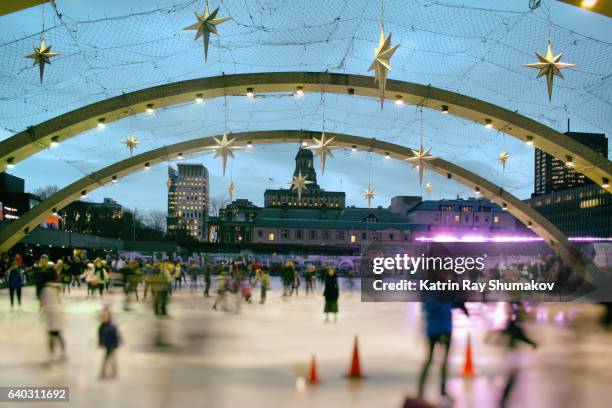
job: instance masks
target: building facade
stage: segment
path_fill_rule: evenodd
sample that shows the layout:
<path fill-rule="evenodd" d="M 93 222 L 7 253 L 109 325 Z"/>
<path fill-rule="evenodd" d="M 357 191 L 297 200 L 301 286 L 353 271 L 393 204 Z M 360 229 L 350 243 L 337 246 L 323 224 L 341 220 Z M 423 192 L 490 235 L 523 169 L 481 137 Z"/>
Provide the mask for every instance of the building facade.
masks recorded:
<path fill-rule="evenodd" d="M 62 226 L 64 230 L 86 234 L 101 235 L 108 235 L 110 226 L 123 217 L 124 213 L 122 206 L 114 200 L 110 198 L 104 198 L 102 202 L 98 203 L 78 200 L 71 203 L 59 212 Z"/>
<path fill-rule="evenodd" d="M 0 174 L 0 221 L 4 221 L 9 222 L 14 221 L 40 202 L 39 197 L 25 192 L 25 180 L 2 171 Z"/>
<path fill-rule="evenodd" d="M 409 222 L 417 224 L 421 227 L 419 232 L 414 236 L 433 237 L 437 235 L 452 235 L 458 238 L 469 236 L 482 236 L 486 237 L 501 236 L 509 236 L 521 232 L 531 235 L 526 228 L 513 216 L 496 204 L 488 200 L 477 198 L 430 200 L 416 202 L 404 215 Z M 391 209 L 395 209 L 393 200 Z M 394 197 L 395 201 L 401 197 Z"/>
<path fill-rule="evenodd" d="M 176 169 L 169 167 L 167 183 L 168 191 L 168 209 L 167 222 L 168 232 L 171 233 L 179 229 L 184 230 L 196 239 L 200 241 L 206 240 L 207 236 L 206 222 L 208 217 L 209 191 L 209 177 L 208 170 L 202 164 L 193 164 L 179 163 Z"/>
<path fill-rule="evenodd" d="M 300 174 L 305 177 L 312 183 L 307 185 L 307 190 L 301 194 L 301 200 L 299 200 L 297 192 L 291 189 L 269 189 L 264 192 L 264 207 L 269 208 L 287 206 L 299 208 L 309 208 L 328 207 L 341 209 L 345 207 L 345 192 L 332 192 L 326 191 L 319 186 L 317 182 L 317 177 L 313 162 L 313 154 L 311 150 L 300 148 L 295 158 L 296 166 L 293 174 L 294 178 Z"/>
<path fill-rule="evenodd" d="M 612 201 L 611 194 L 593 182 L 574 188 L 537 196 L 525 201 L 559 228 L 564 234 L 574 237 L 587 237 L 608 238 L 612 237 Z"/>
<path fill-rule="evenodd" d="M 562 160 L 557 159 L 537 148 L 535 149 L 534 190 L 533 197 L 541 195 L 594 183 L 576 170 L 574 167 L 568 165 Z M 607 158 L 608 156 L 608 141 L 604 134 L 571 132 L 566 132 L 565 135 L 587 146 Z"/>

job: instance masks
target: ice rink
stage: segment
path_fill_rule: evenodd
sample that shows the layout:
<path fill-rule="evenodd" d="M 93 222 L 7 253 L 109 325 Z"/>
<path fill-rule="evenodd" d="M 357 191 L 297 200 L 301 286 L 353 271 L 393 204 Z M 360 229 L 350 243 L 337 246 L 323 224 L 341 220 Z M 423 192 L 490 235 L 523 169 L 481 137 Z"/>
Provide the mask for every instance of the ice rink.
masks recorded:
<path fill-rule="evenodd" d="M 67 362 L 49 362 L 45 329 L 32 288 L 25 289 L 23 307 L 11 311 L 6 290 L 0 291 L 0 386 L 69 386 L 71 407 L 262 407 L 400 407 L 405 397 L 416 393 L 418 374 L 425 355 L 425 341 L 420 305 L 408 303 L 361 303 L 359 292 L 348 293 L 346 282 L 342 282 L 338 323 L 323 323 L 321 287 L 312 295 L 282 299 L 280 289 L 271 290 L 267 304 L 258 304 L 259 290 L 254 290 L 253 304 L 242 304 L 239 313 L 211 310 L 214 297 L 204 298 L 200 287 L 195 293 L 184 287 L 172 295 L 168 319 L 155 319 L 150 301 L 133 303 L 131 311 L 123 311 L 123 294 L 120 288 L 100 299 L 86 299 L 85 289 L 75 289 L 63 298 L 66 321 L 65 336 L 68 352 Z M 457 407 L 496 407 L 509 370 L 519 368 L 518 379 L 508 405 L 512 407 L 608 407 L 612 379 L 612 332 L 604 332 L 596 323 L 597 315 L 603 311 L 597 305 L 552 304 L 532 306 L 533 320 L 526 324 L 527 333 L 540 345 L 536 350 L 526 347 L 508 354 L 505 348 L 484 340 L 489 332 L 503 323 L 503 307 L 499 305 L 468 304 L 471 316 L 467 319 L 459 310 L 455 313 L 448 390 Z M 114 380 L 98 380 L 102 352 L 97 346 L 98 315 L 103 303 L 111 306 L 124 341 L 119 351 L 119 377 Z M 354 336 L 358 336 L 363 380 L 350 380 L 345 377 L 352 354 Z M 476 375 L 472 378 L 462 376 L 468 332 L 471 334 Z M 430 373 L 426 396 L 431 403 L 439 405 L 438 386 L 439 365 L 435 363 Z M 320 384 L 300 387 L 298 377 L 306 376 L 313 354 L 317 359 Z M 25 407 L 28 403 L 0 403 L 4 406 Z M 58 404 L 35 403 L 35 407 L 62 406 Z M 163 346 L 155 345 L 161 333 Z"/>

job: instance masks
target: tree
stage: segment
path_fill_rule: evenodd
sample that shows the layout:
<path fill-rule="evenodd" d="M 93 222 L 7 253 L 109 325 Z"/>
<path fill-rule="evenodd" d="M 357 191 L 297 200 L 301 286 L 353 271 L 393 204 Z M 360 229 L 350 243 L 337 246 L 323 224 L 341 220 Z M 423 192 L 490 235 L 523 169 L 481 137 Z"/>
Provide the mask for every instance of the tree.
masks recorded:
<path fill-rule="evenodd" d="M 229 200 L 223 196 L 218 196 L 216 197 L 212 197 L 209 202 L 209 215 L 211 216 L 215 216 L 215 217 L 219 215 L 219 210 L 223 208 L 228 204 L 229 204 Z"/>
<path fill-rule="evenodd" d="M 42 200 L 41 201 L 46 199 L 50 197 L 54 194 L 58 192 L 60 189 L 57 185 L 49 185 L 45 186 L 41 186 L 33 190 L 31 193 L 32 194 L 40 198 Z"/>
<path fill-rule="evenodd" d="M 145 217 L 145 225 L 153 230 L 157 231 L 165 235 L 167 228 L 167 215 L 165 211 L 157 210 L 152 210 L 147 213 Z"/>

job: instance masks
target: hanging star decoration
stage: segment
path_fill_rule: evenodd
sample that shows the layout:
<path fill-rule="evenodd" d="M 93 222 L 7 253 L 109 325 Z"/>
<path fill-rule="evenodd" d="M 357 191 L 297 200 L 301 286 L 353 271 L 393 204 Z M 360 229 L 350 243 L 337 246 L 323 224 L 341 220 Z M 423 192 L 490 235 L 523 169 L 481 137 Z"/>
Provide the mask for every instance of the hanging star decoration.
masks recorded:
<path fill-rule="evenodd" d="M 50 58 L 58 56 L 61 54 L 55 52 L 51 52 L 51 45 L 46 46 L 44 35 L 41 38 L 41 43 L 39 47 L 34 46 L 34 53 L 26 56 L 26 58 L 30 58 L 34 60 L 33 65 L 39 64 L 40 80 L 41 84 L 42 84 L 44 73 L 45 64 L 51 64 Z"/>
<path fill-rule="evenodd" d="M 421 142 L 419 150 L 410 149 L 413 153 L 413 157 L 407 158 L 406 160 L 412 163 L 413 167 L 411 168 L 417 168 L 419 172 L 419 186 L 422 186 L 422 180 L 427 160 L 428 161 L 437 158 L 431 155 L 430 156 L 431 147 L 426 150 L 425 151 Z"/>
<path fill-rule="evenodd" d="M 364 198 L 368 201 L 368 208 L 372 207 L 371 206 L 371 201 L 377 194 L 373 188 L 371 188 L 370 184 L 368 184 L 368 188 L 364 190 L 362 194 Z"/>
<path fill-rule="evenodd" d="M 399 44 L 392 47 L 391 44 L 391 33 L 385 41 L 384 25 L 381 25 L 381 30 L 378 45 L 375 50 L 375 58 L 368 70 L 369 71 L 375 71 L 375 81 L 379 86 L 379 94 L 381 109 L 383 109 L 388 72 L 391 70 L 391 65 L 390 60 L 393 55 L 399 46 Z"/>
<path fill-rule="evenodd" d="M 217 145 L 208 147 L 206 148 L 215 151 L 215 157 L 222 157 L 222 162 L 223 176 L 225 176 L 227 161 L 228 157 L 234 158 L 233 151 L 235 150 L 239 150 L 242 148 L 239 146 L 233 146 L 232 144 L 237 139 L 233 138 L 229 140 L 225 131 L 220 141 L 218 138 L 214 137 L 213 138 Z"/>
<path fill-rule="evenodd" d="M 217 18 L 217 13 L 219 12 L 219 8 L 217 8 L 211 13 L 209 9 L 209 5 L 207 0 L 205 7 L 205 12 L 202 14 L 195 12 L 197 22 L 193 24 L 183 28 L 183 30 L 197 30 L 194 41 L 203 36 L 204 44 L 204 48 L 205 62 L 207 62 L 208 49 L 210 34 L 218 35 L 217 26 L 231 19 L 230 17 L 225 17 Z"/>
<path fill-rule="evenodd" d="M 137 138 L 137 137 L 133 135 L 129 135 L 124 141 L 122 141 L 130 151 L 130 156 L 134 155 L 133 154 L 133 150 L 141 143 Z"/>
<path fill-rule="evenodd" d="M 498 158 L 498 160 L 502 166 L 503 171 L 505 171 L 506 166 L 508 159 L 512 156 L 505 150 L 501 152 Z"/>
<path fill-rule="evenodd" d="M 235 185 L 233 179 L 230 179 L 230 182 L 228 186 L 229 200 L 231 203 L 233 200 L 233 196 L 235 189 Z"/>
<path fill-rule="evenodd" d="M 332 150 L 333 150 L 339 147 L 331 145 L 334 139 L 334 137 L 327 139 L 326 138 L 325 132 L 323 132 L 321 138 L 319 139 L 312 137 L 316 143 L 316 145 L 304 147 L 307 149 L 315 151 L 315 158 L 320 157 L 322 172 L 324 175 L 326 159 L 328 155 L 333 158 Z"/>
<path fill-rule="evenodd" d="M 559 62 L 564 53 L 562 52 L 555 56 L 552 50 L 552 44 L 549 39 L 546 54 L 544 56 L 536 51 L 535 54 L 539 60 L 538 62 L 522 65 L 525 67 L 539 69 L 536 79 L 546 75 L 548 88 L 549 102 L 552 97 L 553 81 L 555 75 L 563 79 L 564 79 L 560 69 L 575 67 L 575 64 Z"/>
<path fill-rule="evenodd" d="M 427 182 L 425 186 L 425 189 L 428 194 L 428 196 L 431 192 L 432 188 L 432 184 L 431 182 Z"/>
<path fill-rule="evenodd" d="M 308 191 L 308 189 L 307 185 L 312 184 L 313 182 L 309 180 L 307 180 L 307 176 L 303 176 L 301 172 L 302 171 L 299 171 L 298 176 L 293 176 L 293 180 L 288 184 L 291 184 L 291 189 L 296 191 L 298 195 L 298 201 L 302 202 L 301 201 L 301 197 L 303 192 Z"/>

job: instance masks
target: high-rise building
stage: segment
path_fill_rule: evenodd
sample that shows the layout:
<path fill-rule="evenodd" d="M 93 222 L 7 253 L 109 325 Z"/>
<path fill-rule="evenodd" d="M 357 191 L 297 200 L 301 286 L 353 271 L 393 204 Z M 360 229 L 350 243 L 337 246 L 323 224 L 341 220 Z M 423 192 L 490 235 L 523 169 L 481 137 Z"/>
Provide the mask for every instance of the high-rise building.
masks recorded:
<path fill-rule="evenodd" d="M 569 167 L 561 160 L 557 159 L 537 148 L 535 150 L 535 170 L 534 191 L 533 196 L 537 196 L 567 189 L 593 183 L 592 181 L 579 172 L 573 167 Z M 565 135 L 581 143 L 607 158 L 608 156 L 608 141 L 604 134 L 573 132 L 566 132 Z"/>
<path fill-rule="evenodd" d="M 202 164 L 184 164 L 182 163 L 177 165 L 177 170 L 169 166 L 167 183 L 168 191 L 168 215 L 167 224 L 169 234 L 178 230 L 184 230 L 198 240 L 206 240 L 206 222 L 208 213 L 209 191 L 209 178 L 208 171 Z"/>
<path fill-rule="evenodd" d="M 307 185 L 307 191 L 302 192 L 300 201 L 296 190 L 288 189 L 266 190 L 264 194 L 264 207 L 271 207 L 290 206 L 300 208 L 325 207 L 332 208 L 345 208 L 345 193 L 326 191 L 319 186 L 317 182 L 316 173 L 313 163 L 313 154 L 311 150 L 300 148 L 295 158 L 296 164 L 293 176 L 296 177 L 300 174 L 312 183 Z"/>

